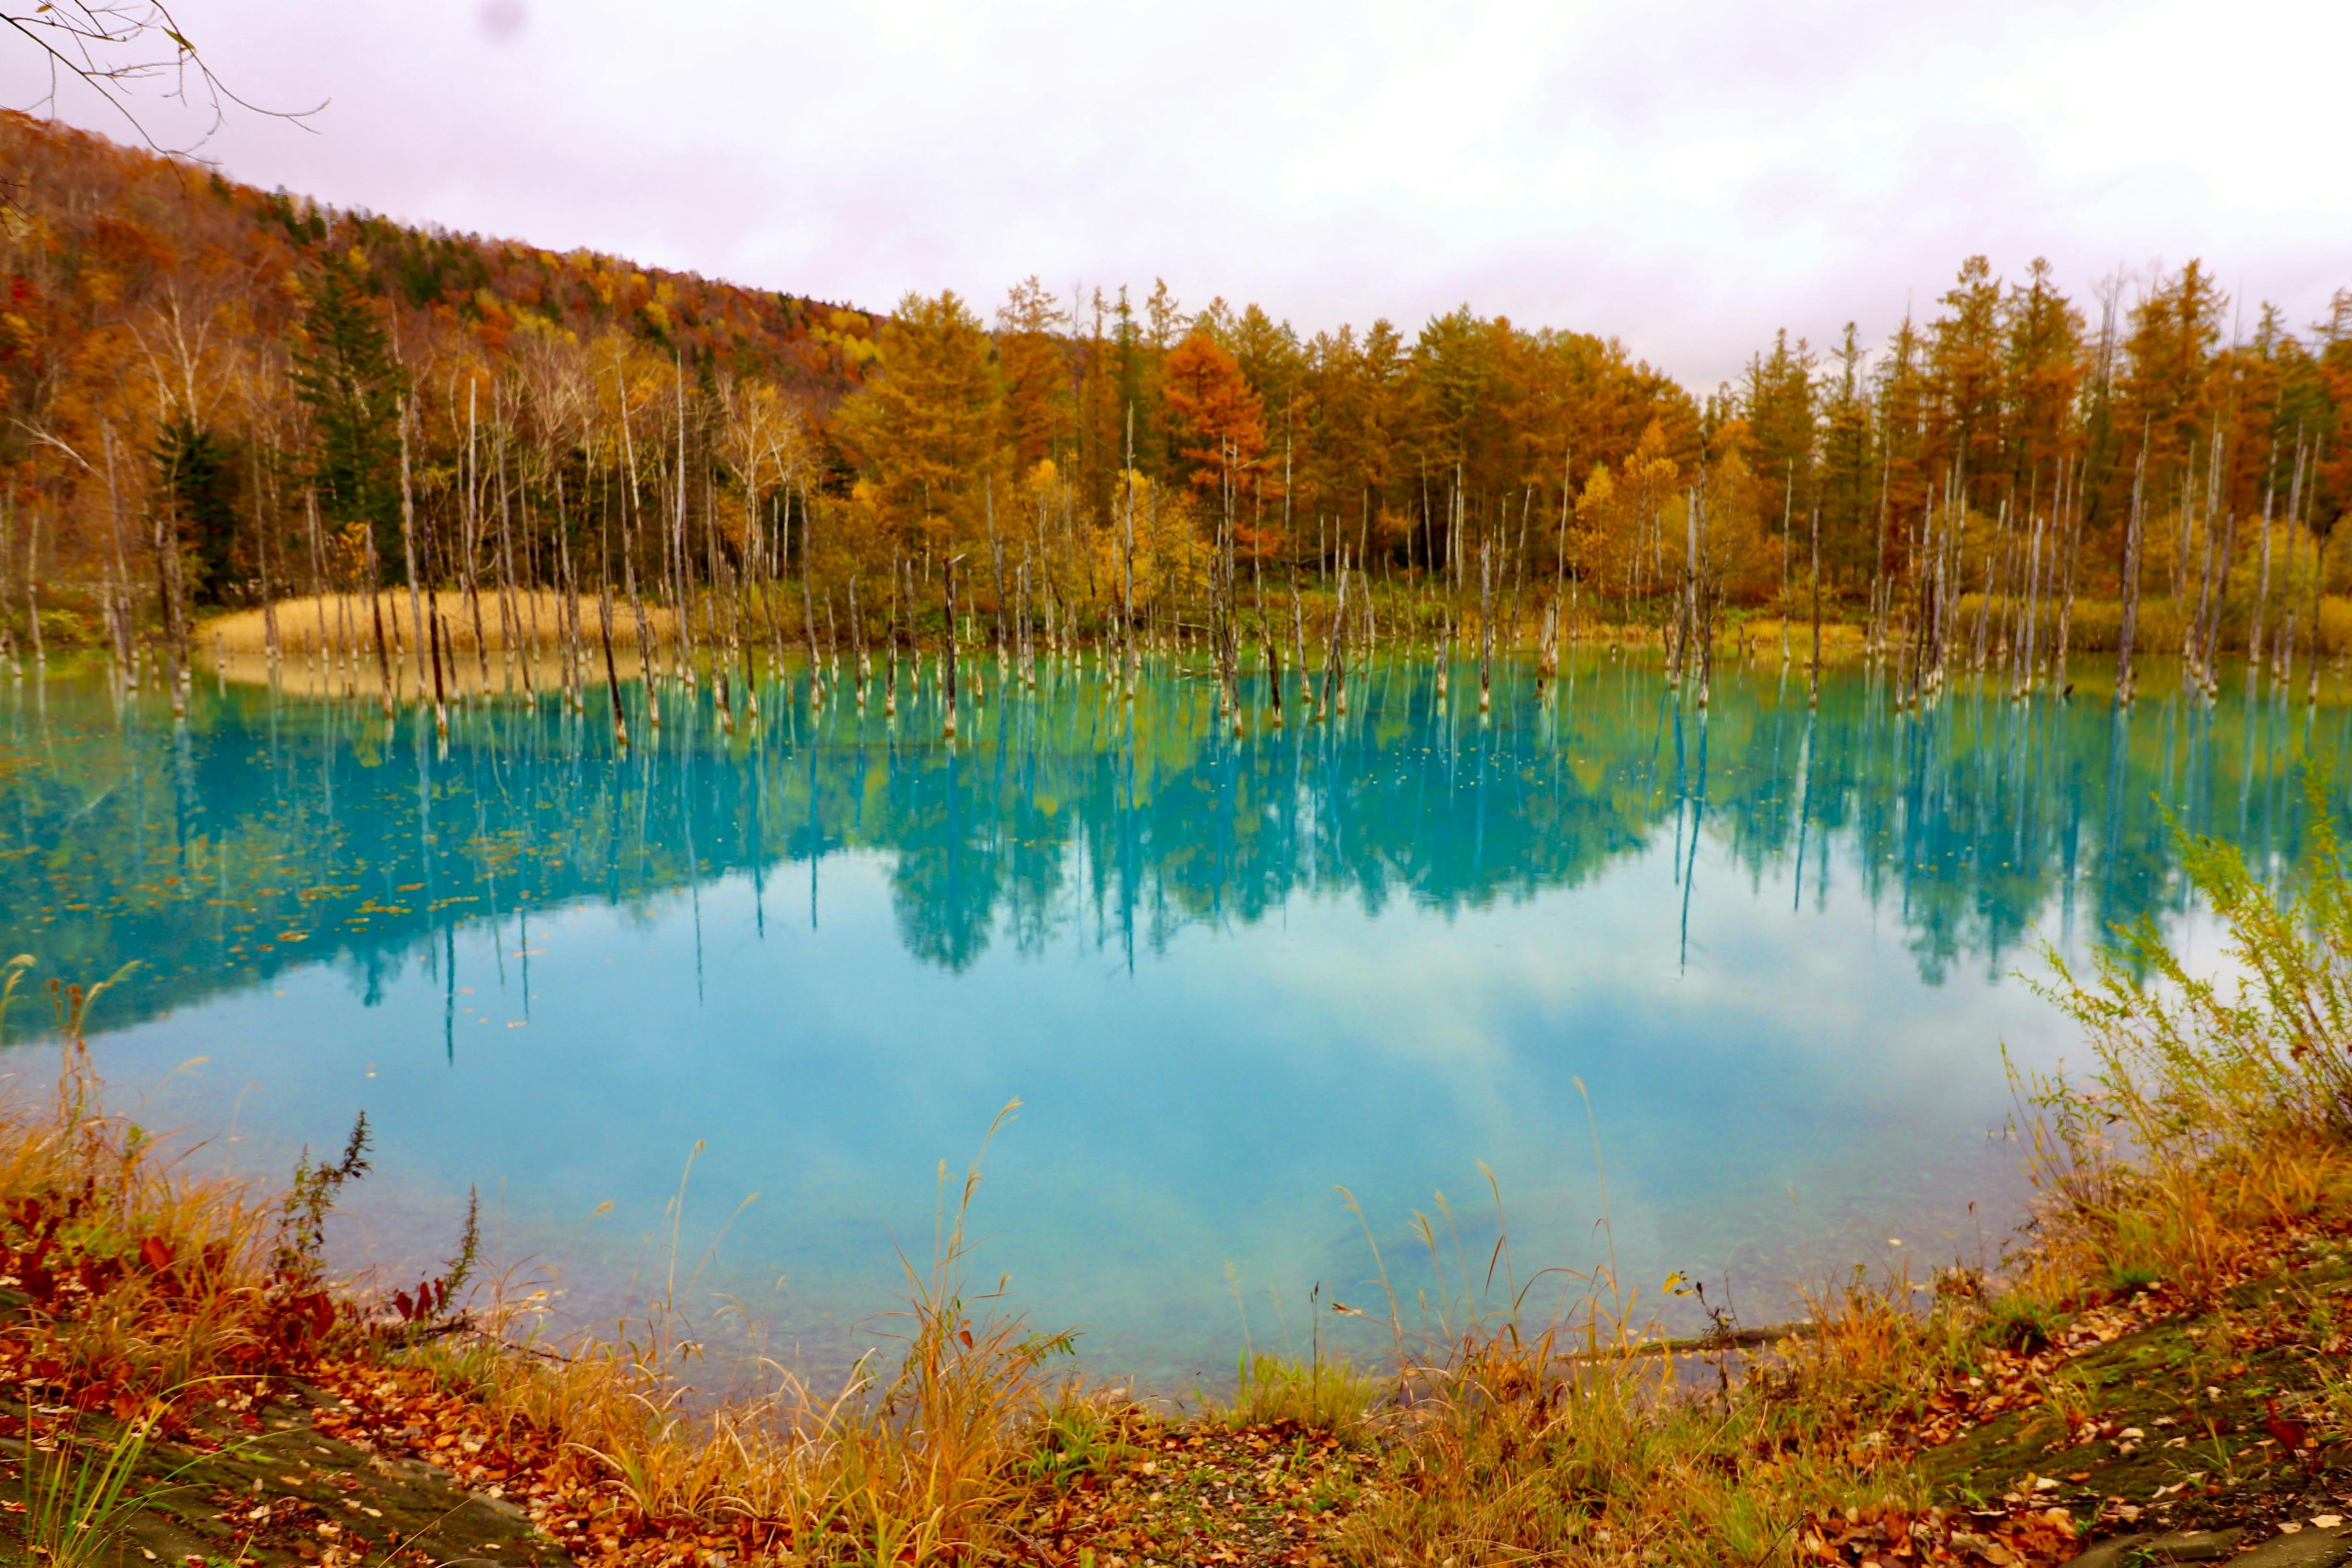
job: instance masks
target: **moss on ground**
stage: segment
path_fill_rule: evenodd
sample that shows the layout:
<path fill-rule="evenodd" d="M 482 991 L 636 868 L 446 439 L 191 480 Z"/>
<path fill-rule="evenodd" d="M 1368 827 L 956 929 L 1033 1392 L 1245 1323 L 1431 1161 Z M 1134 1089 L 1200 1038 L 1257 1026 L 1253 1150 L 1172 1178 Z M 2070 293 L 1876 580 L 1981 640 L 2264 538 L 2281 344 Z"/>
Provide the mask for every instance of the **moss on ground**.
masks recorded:
<path fill-rule="evenodd" d="M 568 1561 L 512 1501 L 463 1486 L 442 1466 L 321 1428 L 320 1418 L 341 1408 L 333 1396 L 306 1384 L 279 1385 L 271 1397 L 225 1400 L 177 1436 L 151 1442 L 126 1492 L 135 1498 L 100 1559 L 121 1565 L 249 1563 L 284 1568 L 329 1563 L 499 1563 L 520 1568 L 551 1568 Z M 84 1415 L 71 1424 L 71 1439 L 102 1449 L 121 1439 L 125 1425 L 108 1415 Z M 14 1476 L 0 1483 L 0 1508 L 20 1561 L 26 1492 L 21 1478 Z M 24 1443 L 0 1439 L 12 1458 L 23 1458 Z"/>
<path fill-rule="evenodd" d="M 2066 1358 L 2045 1382 L 2045 1397 L 2029 1408 L 2007 1411 L 1918 1456 L 1921 1469 L 1939 1495 L 1956 1505 L 1990 1508 L 2031 1492 L 2072 1510 L 2085 1536 L 2149 1530 L 2248 1528 L 2250 1540 L 2281 1524 L 2347 1510 L 2352 1479 L 2342 1452 L 2291 1456 L 2267 1426 L 2269 1415 L 2322 1405 L 2347 1367 L 2347 1321 L 2352 1319 L 2352 1257 L 2341 1247 L 2317 1247 L 2308 1261 L 2236 1287 L 2211 1306 L 2164 1317 Z"/>

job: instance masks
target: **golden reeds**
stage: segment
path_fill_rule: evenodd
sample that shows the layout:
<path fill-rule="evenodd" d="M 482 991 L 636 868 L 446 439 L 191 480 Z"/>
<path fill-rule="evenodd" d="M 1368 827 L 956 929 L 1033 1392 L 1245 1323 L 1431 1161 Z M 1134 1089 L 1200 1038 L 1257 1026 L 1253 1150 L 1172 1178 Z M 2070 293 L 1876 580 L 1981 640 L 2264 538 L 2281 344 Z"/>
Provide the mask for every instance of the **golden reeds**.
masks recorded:
<path fill-rule="evenodd" d="M 281 653 L 289 656 L 351 652 L 362 666 L 374 663 L 374 612 L 381 608 L 394 657 L 416 658 L 406 591 L 386 589 L 373 606 L 366 595 L 336 594 L 280 600 L 275 604 Z M 565 595 L 551 590 L 516 590 L 511 595 L 512 614 L 485 612 L 478 637 L 461 590 L 420 592 L 423 614 L 446 617 L 446 649 L 472 652 L 557 648 L 563 643 L 560 629 L 572 611 Z M 267 616 L 261 608 L 225 613 L 204 626 L 230 655 L 261 655 L 268 651 Z M 673 637 L 676 616 L 670 610 L 648 608 L 646 617 L 651 637 L 657 644 Z M 613 628 L 615 646 L 635 647 L 636 627 L 624 619 Z M 593 618 L 598 602 L 593 595 L 580 595 L 575 604 L 583 618 Z M 499 590 L 482 595 L 495 601 Z"/>

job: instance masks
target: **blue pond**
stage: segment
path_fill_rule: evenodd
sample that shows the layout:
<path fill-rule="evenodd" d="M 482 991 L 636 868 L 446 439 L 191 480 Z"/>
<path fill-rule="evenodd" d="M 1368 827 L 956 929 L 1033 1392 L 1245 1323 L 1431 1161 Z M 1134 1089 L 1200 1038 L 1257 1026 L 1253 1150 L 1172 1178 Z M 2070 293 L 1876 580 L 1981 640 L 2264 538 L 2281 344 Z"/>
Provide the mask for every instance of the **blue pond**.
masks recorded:
<path fill-rule="evenodd" d="M 1242 1345 L 1305 1348 L 1312 1292 L 1383 1314 L 1373 1241 L 1405 1306 L 1486 1268 L 1504 1207 L 1515 1275 L 1607 1265 L 1646 1301 L 1670 1268 L 1699 1276 L 1754 1322 L 1788 1311 L 1793 1285 L 1857 1262 L 1927 1268 L 1993 1251 L 2025 1202 L 2003 1059 L 2046 1068 L 2072 1041 L 2027 980 L 2120 921 L 2148 916 L 2193 947 L 2214 944 L 2180 878 L 2165 813 L 2289 875 L 2305 828 L 2305 757 L 2346 752 L 2347 709 L 2249 699 L 2011 701 L 1967 687 L 1910 714 L 1866 671 L 1833 672 L 1809 710 L 1801 669 L 1726 669 L 1701 713 L 1645 662 L 1588 658 L 1547 693 L 1514 669 L 1482 721 L 1466 669 L 1441 700 L 1425 663 L 1377 660 L 1340 720 L 1269 727 L 1233 739 L 1197 669 L 1156 668 L 1129 705 L 1089 667 L 1051 666 L 1033 692 L 998 684 L 947 745 L 929 679 L 896 719 L 782 681 L 735 733 L 674 689 L 633 752 L 551 700 L 459 711 L 440 744 L 426 715 L 201 681 L 188 714 L 74 677 L 0 688 L 0 942 L 69 981 L 136 967 L 96 1005 L 94 1049 L 118 1104 L 181 1135 L 198 1167 L 276 1174 L 368 1112 L 379 1154 L 332 1234 L 340 1263 L 407 1276 L 447 1252 L 470 1187 L 515 1287 L 550 1286 L 560 1325 L 599 1321 L 669 1285 L 713 1333 L 744 1321 L 814 1373 L 887 1341 L 904 1265 L 930 1258 L 942 1163 L 961 1174 L 1009 1101 L 973 1214 L 974 1270 L 1042 1327 L 1080 1326 L 1088 1366 L 1171 1387 L 1227 1374 Z M 20 1010 L 8 1055 L 32 1082 L 48 1071 Z"/>

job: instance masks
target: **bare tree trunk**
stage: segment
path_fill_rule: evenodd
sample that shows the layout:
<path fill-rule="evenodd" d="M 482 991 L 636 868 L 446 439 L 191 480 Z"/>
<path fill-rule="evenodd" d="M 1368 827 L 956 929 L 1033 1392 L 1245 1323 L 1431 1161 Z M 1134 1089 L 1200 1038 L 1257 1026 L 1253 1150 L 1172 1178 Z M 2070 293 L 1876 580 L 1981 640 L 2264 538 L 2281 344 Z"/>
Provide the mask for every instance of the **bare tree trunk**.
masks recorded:
<path fill-rule="evenodd" d="M 807 646 L 811 681 L 811 702 L 813 707 L 822 707 L 825 695 L 825 682 L 815 630 L 808 545 L 809 540 L 805 489 L 803 486 L 803 551 L 802 582 L 803 603 L 804 635 Z"/>
<path fill-rule="evenodd" d="M 2252 696 L 2258 685 L 2272 574 L 2273 532 L 2273 510 L 2275 485 L 2275 452 L 2273 448 L 2272 469 L 2265 484 L 2262 526 L 2260 587 L 2253 617 L 2246 640 L 2248 694 Z M 2299 480 L 2301 462 L 2300 438 L 2298 435 L 2295 478 Z"/>
<path fill-rule="evenodd" d="M 2123 592 L 2116 701 L 2123 706 L 2132 703 L 2136 692 L 2132 663 L 2139 589 L 2145 480 L 2147 462 L 2147 434 L 2146 430 L 2137 461 L 2131 508 L 2128 518 L 2125 552 Z"/>
<path fill-rule="evenodd" d="M 1788 462 L 1784 484 L 1784 509 L 1783 524 L 1780 533 L 1780 586 L 1778 607 L 1780 625 L 1781 661 L 1784 668 L 1793 660 L 1788 618 L 1789 605 L 1789 544 L 1793 515 L 1793 458 Z"/>
<path fill-rule="evenodd" d="M 1343 619 L 1349 576 L 1344 552 L 1339 562 L 1332 626 L 1328 646 L 1321 696 L 1317 700 L 1316 721 L 1323 721 L 1329 712 L 1335 695 L 1340 705 L 1339 711 L 1344 712 L 1344 678 L 1339 669 Z"/>
<path fill-rule="evenodd" d="M 26 571 L 28 627 L 34 650 L 37 679 L 45 679 L 46 655 L 40 620 L 38 565 L 41 514 L 36 508 L 29 521 Z"/>
<path fill-rule="evenodd" d="M 490 683 L 486 635 L 480 611 L 477 567 L 480 536 L 479 489 L 475 464 L 475 422 L 477 388 L 469 380 L 467 479 L 465 507 L 461 518 L 461 585 L 477 643 L 478 672 L 486 701 Z M 507 524 L 506 457 L 502 416 L 499 420 L 499 481 L 502 530 Z M 505 653 L 510 670 L 513 650 L 510 637 Z"/>
<path fill-rule="evenodd" d="M 315 490 L 306 490 L 305 499 L 317 634 L 317 643 L 313 661 L 314 668 L 319 663 L 316 651 L 324 649 L 328 642 L 325 598 L 329 579 L 321 529 L 316 504 Z"/>
<path fill-rule="evenodd" d="M 1480 552 L 1481 570 L 1479 710 L 1482 714 L 1488 713 L 1491 706 L 1491 666 L 1493 641 L 1491 538 L 1482 542 Z"/>
<path fill-rule="evenodd" d="M 1303 609 L 1295 571 L 1290 584 L 1291 598 L 1294 614 L 1294 662 L 1299 683 L 1299 700 L 1303 711 L 1313 698 L 1312 682 L 1307 665 L 1303 633 Z"/>
<path fill-rule="evenodd" d="M 608 692 L 616 746 L 625 752 L 630 744 L 613 647 L 612 629 L 614 616 L 607 535 L 600 517 L 600 588 L 598 599 L 601 640 L 607 677 Z"/>
<path fill-rule="evenodd" d="M 1809 698 L 1809 707 L 1817 707 L 1820 692 L 1822 660 L 1822 614 L 1819 508 L 1817 504 L 1811 512 L 1811 642 Z"/>
<path fill-rule="evenodd" d="M 885 715 L 895 718 L 898 709 L 897 696 L 900 613 L 899 570 L 895 555 L 891 570 L 891 614 L 886 649 Z"/>
<path fill-rule="evenodd" d="M 2020 638 L 2021 651 L 2011 691 L 2012 700 L 2022 699 L 2032 691 L 2036 678 L 2041 597 L 2043 587 L 2043 549 L 2047 521 L 2035 505 L 2029 532 L 2029 555 L 2024 616 Z M 2038 474 L 2034 485 L 2029 489 L 2029 506 L 2034 506 L 2031 489 L 2038 487 Z"/>
<path fill-rule="evenodd" d="M 636 540 L 642 521 L 639 501 L 639 480 L 635 458 L 633 431 L 628 413 L 626 385 L 616 349 L 616 387 L 627 483 L 622 511 L 622 548 L 625 584 L 632 605 L 641 682 L 646 692 L 648 723 L 657 731 L 661 725 L 655 649 L 635 572 Z"/>
<path fill-rule="evenodd" d="M 958 719 L 957 696 L 956 580 L 955 567 L 961 556 L 948 557 L 944 563 L 944 605 L 946 619 L 942 690 L 944 709 L 944 734 L 950 742 L 956 738 Z"/>
<path fill-rule="evenodd" d="M 0 651 L 5 651 L 14 677 L 21 677 L 21 666 L 15 637 L 11 605 L 9 601 L 6 565 L 13 533 L 14 511 L 12 496 L 0 495 Z"/>
<path fill-rule="evenodd" d="M 383 711 L 388 720 L 394 715 L 395 702 L 394 671 L 387 642 L 381 582 L 381 568 L 375 549 L 373 529 L 366 530 L 368 588 L 379 667 Z"/>
<path fill-rule="evenodd" d="M 993 507 L 993 474 L 987 477 L 984 500 L 986 522 L 995 587 L 993 619 L 995 649 L 1000 678 L 1003 677 L 1008 662 L 1006 619 L 1007 589 L 1003 543 L 996 526 Z M 858 672 L 861 689 L 867 671 L 861 632 L 857 646 Z M 851 585 L 852 615 L 856 621 L 855 580 L 854 575 Z M 1129 596 L 1131 615 L 1131 579 Z"/>
<path fill-rule="evenodd" d="M 2306 696 L 2307 705 L 2315 707 L 2320 692 L 2322 614 L 2325 553 L 2327 538 L 2314 530 L 2312 583 L 2310 600 L 2310 637 Z"/>
<path fill-rule="evenodd" d="M 417 650 L 421 659 L 425 650 L 427 635 L 418 582 L 417 553 L 410 451 L 410 407 L 404 397 L 400 404 L 400 430 L 402 482 L 402 531 L 405 568 Z M 446 712 L 441 699 L 437 657 L 434 663 L 436 734 L 446 736 Z"/>
<path fill-rule="evenodd" d="M 2210 584 L 2210 611 L 2205 609 L 2206 590 L 2200 587 L 2200 620 L 2203 626 L 2203 637 L 2197 666 L 2204 694 L 2210 700 L 2218 694 L 2218 659 L 2221 633 L 2226 612 L 2229 575 L 2234 552 L 2237 515 L 2233 506 L 2223 511 L 2223 532 L 2217 558 L 2212 550 L 2210 533 L 2214 513 L 2223 510 L 2221 462 L 2223 447 L 2218 436 L 2209 467 L 2206 511 L 2208 534 L 2207 578 Z"/>

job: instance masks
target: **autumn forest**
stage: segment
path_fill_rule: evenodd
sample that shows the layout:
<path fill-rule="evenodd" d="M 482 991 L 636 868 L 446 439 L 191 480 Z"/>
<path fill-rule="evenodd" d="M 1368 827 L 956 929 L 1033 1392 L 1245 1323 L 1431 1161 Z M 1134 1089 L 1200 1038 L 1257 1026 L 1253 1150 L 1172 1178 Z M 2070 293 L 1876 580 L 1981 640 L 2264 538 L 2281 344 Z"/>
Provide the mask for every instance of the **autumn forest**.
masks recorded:
<path fill-rule="evenodd" d="M 966 644 L 1149 647 L 1197 638 L 1225 673 L 1384 636 L 1535 649 L 1547 669 L 1573 641 L 1653 642 L 1703 679 L 1717 645 L 1765 637 L 1817 660 L 1822 645 L 1886 659 L 1916 694 L 1962 667 L 2063 689 L 2069 651 L 2113 650 L 2128 697 L 2135 657 L 2167 656 L 2210 687 L 2225 652 L 2248 653 L 2291 682 L 2352 637 L 2335 525 L 2352 496 L 2352 290 L 2316 325 L 2223 294 L 2200 263 L 2076 287 L 2037 260 L 2010 271 L 1971 257 L 1923 315 L 1881 342 L 1773 333 L 1731 384 L 1687 390 L 1611 338 L 1455 310 L 1411 327 L 1381 320 L 1305 336 L 1255 306 L 1180 304 L 1164 284 L 1064 298 L 1032 278 L 990 310 L 950 291 L 904 298 L 888 315 L 332 210 L 15 114 L 0 124 L 9 183 L 0 627 L 19 661 L 75 642 L 108 647 L 124 666 L 189 664 L 201 615 L 299 595 L 393 588 L 369 626 L 318 626 L 354 664 L 440 661 L 442 642 L 567 647 L 570 671 L 667 639 L 679 662 L 937 641 L 951 600 Z M 273 656 L 311 634 L 268 617 Z M 529 588 L 554 590 L 546 622 L 518 608 Z"/>

